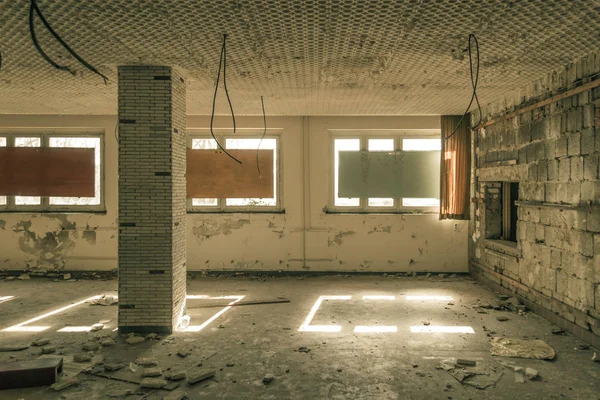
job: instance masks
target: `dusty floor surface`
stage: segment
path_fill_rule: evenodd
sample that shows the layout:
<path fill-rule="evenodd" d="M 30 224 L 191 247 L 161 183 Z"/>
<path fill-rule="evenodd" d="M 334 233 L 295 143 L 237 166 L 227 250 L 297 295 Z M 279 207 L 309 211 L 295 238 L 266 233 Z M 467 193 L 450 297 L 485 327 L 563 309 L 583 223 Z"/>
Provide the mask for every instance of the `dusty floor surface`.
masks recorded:
<path fill-rule="evenodd" d="M 95 306 L 84 303 L 26 324 L 21 323 L 99 294 L 116 294 L 117 281 L 50 281 L 46 279 L 0 281 L 0 296 L 16 296 L 0 303 L 0 346 L 28 343 L 40 338 L 49 338 L 57 353 L 65 357 L 65 375 L 77 375 L 78 384 L 57 392 L 47 387 L 0 391 L 0 399 L 106 399 L 122 397 L 129 399 L 162 399 L 174 392 L 158 389 L 139 389 L 139 385 L 77 371 L 87 369 L 97 373 L 102 372 L 105 364 L 122 363 L 125 367 L 111 374 L 120 379 L 138 380 L 144 367 L 129 363 L 140 357 L 155 358 L 163 372 L 216 370 L 214 378 L 191 385 L 183 379 L 178 387 L 191 399 L 584 399 L 600 399 L 600 363 L 591 361 L 594 350 L 570 335 L 553 334 L 550 323 L 530 312 L 521 313 L 488 308 L 499 304 L 498 296 L 469 278 L 410 277 L 351 277 L 336 276 L 313 278 L 205 278 L 188 281 L 188 296 L 244 296 L 243 301 L 286 297 L 291 303 L 238 306 L 223 311 L 223 307 L 191 308 L 234 299 L 189 299 L 190 331 L 129 344 L 116 331 L 117 306 Z M 554 361 L 498 357 L 490 355 L 489 336 L 498 336 L 544 340 L 556 350 L 557 355 Z M 82 346 L 90 342 L 98 343 L 107 337 L 114 338 L 116 344 L 88 352 L 94 359 L 86 363 L 73 363 L 72 355 L 83 353 Z M 41 355 L 41 348 L 33 346 L 24 350 L 0 353 L 0 362 L 35 359 Z M 517 366 L 535 368 L 540 378 L 516 384 L 514 371 L 498 361 L 514 362 Z M 456 358 L 476 360 L 477 366 L 444 370 L 441 363 L 451 364 Z M 58 331 L 84 329 L 102 320 L 111 320 L 98 332 L 70 332 Z M 446 326 L 461 330 L 472 328 L 474 333 L 448 332 L 431 333 L 427 330 L 447 330 Z M 460 382 L 454 377 L 465 371 L 483 373 Z M 299 331 L 312 309 L 316 310 L 308 328 L 317 331 Z M 318 309 L 314 306 L 319 296 L 352 296 L 323 301 Z M 492 385 L 482 390 L 470 385 L 469 381 Z M 263 378 L 270 374 L 275 378 L 269 383 L 263 383 Z M 377 329 L 389 332 L 354 332 Z M 497 321 L 498 316 L 508 317 L 508 321 Z M 362 296 L 389 296 L 372 298 Z"/>

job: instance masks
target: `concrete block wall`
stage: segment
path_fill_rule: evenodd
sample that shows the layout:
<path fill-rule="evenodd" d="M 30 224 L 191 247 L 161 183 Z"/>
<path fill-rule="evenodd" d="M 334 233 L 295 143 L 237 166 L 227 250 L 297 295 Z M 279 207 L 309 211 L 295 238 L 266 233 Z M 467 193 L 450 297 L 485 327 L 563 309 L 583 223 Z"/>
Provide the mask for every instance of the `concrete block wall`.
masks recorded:
<path fill-rule="evenodd" d="M 476 134 L 475 196 L 481 199 L 475 206 L 471 228 L 472 250 L 471 255 L 478 273 L 497 284 L 508 287 L 535 303 L 573 323 L 583 330 L 600 335 L 600 184 L 599 175 L 600 139 L 600 88 L 597 87 L 537 109 L 489 126 Z M 595 53 L 548 75 L 513 96 L 490 105 L 483 110 L 485 120 L 523 104 L 531 103 L 584 82 L 600 71 L 600 53 Z M 485 232 L 494 221 L 486 221 L 486 188 L 497 181 L 519 181 L 519 198 L 516 249 L 487 239 Z"/>
<path fill-rule="evenodd" d="M 180 315 L 185 297 L 186 239 L 185 161 L 186 157 L 185 118 L 185 83 L 170 67 L 150 66 L 119 66 L 119 239 L 119 331 L 124 332 L 171 332 Z"/>

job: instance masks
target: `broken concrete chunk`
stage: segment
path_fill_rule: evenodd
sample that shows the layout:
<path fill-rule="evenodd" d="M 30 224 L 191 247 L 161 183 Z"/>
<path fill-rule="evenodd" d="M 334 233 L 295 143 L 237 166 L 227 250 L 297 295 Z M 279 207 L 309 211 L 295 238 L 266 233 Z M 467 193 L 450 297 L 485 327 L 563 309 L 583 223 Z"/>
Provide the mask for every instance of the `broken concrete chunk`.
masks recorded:
<path fill-rule="evenodd" d="M 136 358 L 134 362 L 139 365 L 146 367 L 153 366 L 157 366 L 158 364 L 157 360 L 155 358 L 151 358 L 143 357 L 141 358 Z"/>
<path fill-rule="evenodd" d="M 182 400 L 186 398 L 187 397 L 187 393 L 183 391 L 179 390 L 177 390 L 172 392 L 163 398 L 163 400 Z"/>
<path fill-rule="evenodd" d="M 42 354 L 50 354 L 56 352 L 56 347 L 54 346 L 45 346 L 43 347 L 42 348 Z"/>
<path fill-rule="evenodd" d="M 155 340 L 160 339 L 158 334 L 154 333 L 151 333 L 147 334 L 145 338 L 148 340 Z"/>
<path fill-rule="evenodd" d="M 100 345 L 96 342 L 87 342 L 82 345 L 82 349 L 86 351 L 94 351 L 99 349 L 100 347 Z"/>
<path fill-rule="evenodd" d="M 490 341 L 492 347 L 490 353 L 494 356 L 514 357 L 551 360 L 555 358 L 556 354 L 555 350 L 542 340 L 528 340 L 515 338 L 493 337 Z"/>
<path fill-rule="evenodd" d="M 538 371 L 532 368 L 527 367 L 525 370 L 525 375 L 529 380 L 533 380 L 537 378 L 538 376 Z"/>
<path fill-rule="evenodd" d="M 190 372 L 188 374 L 188 383 L 190 384 L 194 384 L 210 378 L 214 377 L 216 371 L 212 370 L 196 370 L 198 371 Z"/>
<path fill-rule="evenodd" d="M 116 296 L 110 295 L 103 295 L 103 296 L 97 299 L 91 301 L 90 304 L 93 305 L 109 306 L 118 303 L 118 300 Z"/>
<path fill-rule="evenodd" d="M 525 383 L 524 377 L 524 373 L 522 369 L 522 367 L 519 371 L 515 370 L 514 375 L 514 379 L 515 383 Z"/>
<path fill-rule="evenodd" d="M 554 327 L 553 329 L 552 327 L 551 333 L 557 335 L 564 335 L 566 334 L 564 330 L 563 329 L 558 327 Z"/>
<path fill-rule="evenodd" d="M 298 351 L 304 353 L 308 353 L 312 350 L 307 347 L 303 346 L 299 348 Z"/>
<path fill-rule="evenodd" d="M 496 319 L 501 322 L 504 322 L 509 320 L 509 318 L 505 316 L 497 316 Z"/>
<path fill-rule="evenodd" d="M 151 367 L 149 368 L 145 368 L 142 374 L 143 377 L 157 377 L 162 375 L 162 371 L 161 368 L 157 367 Z"/>
<path fill-rule="evenodd" d="M 105 363 L 104 365 L 104 369 L 107 371 L 117 371 L 125 367 L 126 366 L 122 363 Z"/>
<path fill-rule="evenodd" d="M 594 353 L 591 360 L 595 362 L 600 362 L 600 355 L 598 353 L 594 352 Z"/>
<path fill-rule="evenodd" d="M 268 374 L 264 376 L 262 381 L 265 385 L 269 384 L 275 379 L 274 375 L 270 374 Z"/>
<path fill-rule="evenodd" d="M 63 278 L 64 280 L 68 280 L 71 279 L 71 274 L 69 273 L 65 273 L 64 275 L 63 273 Z"/>
<path fill-rule="evenodd" d="M 114 340 L 109 338 L 103 340 L 99 343 L 104 347 L 107 347 L 112 346 L 116 344 Z"/>
<path fill-rule="evenodd" d="M 55 391 L 60 391 L 67 388 L 75 385 L 79 383 L 78 379 L 74 377 L 70 378 L 67 378 L 60 381 L 51 385 L 50 387 Z"/>
<path fill-rule="evenodd" d="M 31 279 L 29 275 L 27 274 L 23 274 L 18 277 L 19 280 L 27 280 Z"/>
<path fill-rule="evenodd" d="M 74 354 L 74 361 L 78 363 L 81 363 L 90 361 L 92 357 L 89 354 L 85 353 Z"/>
<path fill-rule="evenodd" d="M 143 337 L 137 336 L 133 336 L 126 339 L 126 343 L 130 344 L 131 345 L 138 344 L 145 341 L 145 338 Z"/>
<path fill-rule="evenodd" d="M 467 359 L 457 359 L 456 364 L 462 366 L 476 366 L 476 361 Z"/>
<path fill-rule="evenodd" d="M 103 319 L 105 320 L 100 320 L 99 323 L 102 324 L 106 325 L 107 324 L 111 322 L 111 320 L 109 319 Z"/>
<path fill-rule="evenodd" d="M 171 380 L 173 381 L 185 379 L 187 376 L 187 372 L 184 370 L 175 370 L 165 373 L 165 377 L 167 380 Z"/>
<path fill-rule="evenodd" d="M 0 352 L 6 352 L 19 351 L 24 350 L 30 347 L 29 344 L 21 343 L 23 344 L 4 345 L 0 345 Z"/>
<path fill-rule="evenodd" d="M 46 338 L 42 338 L 35 340 L 32 344 L 32 346 L 44 346 L 50 343 L 50 339 Z"/>
<path fill-rule="evenodd" d="M 192 350 L 188 348 L 182 348 L 177 351 L 177 355 L 182 358 L 184 358 L 191 354 Z"/>
<path fill-rule="evenodd" d="M 164 387 L 167 383 L 165 379 L 159 378 L 145 378 L 141 381 L 140 386 L 142 388 L 151 388 L 156 389 Z"/>
<path fill-rule="evenodd" d="M 99 323 L 97 324 L 93 324 L 91 327 L 91 331 L 98 331 L 104 329 L 104 324 Z"/>

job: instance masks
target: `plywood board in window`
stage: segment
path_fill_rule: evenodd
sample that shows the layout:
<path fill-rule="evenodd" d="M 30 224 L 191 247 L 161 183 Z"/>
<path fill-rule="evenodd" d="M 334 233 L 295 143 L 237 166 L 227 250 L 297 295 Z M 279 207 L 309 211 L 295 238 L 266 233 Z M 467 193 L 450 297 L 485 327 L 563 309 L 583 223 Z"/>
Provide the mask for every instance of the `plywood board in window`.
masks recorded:
<path fill-rule="evenodd" d="M 258 150 L 258 157 L 262 179 L 259 176 L 256 164 L 256 150 L 228 150 L 233 156 L 240 160 L 242 164 L 236 162 L 222 152 L 214 150 L 205 150 L 187 149 L 187 198 L 274 198 L 273 159 L 273 150 Z"/>
<path fill-rule="evenodd" d="M 338 198 L 439 198 L 440 151 L 408 151 L 386 152 L 350 151 L 339 151 L 339 187 Z"/>
<path fill-rule="evenodd" d="M 95 197 L 95 150 L 86 148 L 42 148 L 20 147 L 1 147 L 0 152 L 0 195 L 31 196 L 89 197 Z"/>

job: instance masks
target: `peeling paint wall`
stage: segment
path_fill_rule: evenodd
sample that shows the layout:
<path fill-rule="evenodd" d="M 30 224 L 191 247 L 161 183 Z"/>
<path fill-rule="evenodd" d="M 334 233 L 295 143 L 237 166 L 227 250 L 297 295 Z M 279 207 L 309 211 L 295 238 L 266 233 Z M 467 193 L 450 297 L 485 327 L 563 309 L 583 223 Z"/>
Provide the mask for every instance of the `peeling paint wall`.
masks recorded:
<path fill-rule="evenodd" d="M 467 221 L 439 221 L 437 215 L 349 215 L 329 214 L 325 212 L 331 188 L 330 129 L 356 129 L 362 132 L 374 129 L 439 129 L 439 116 L 424 117 L 268 117 L 269 127 L 283 129 L 281 145 L 282 165 L 282 194 L 285 213 L 273 214 L 236 213 L 232 214 L 188 214 L 188 269 L 193 270 L 351 271 L 376 272 L 439 271 L 448 272 L 467 272 Z M 0 127 L 100 127 L 105 129 L 105 188 L 106 214 L 72 214 L 0 213 L 0 268 L 75 269 L 105 270 L 117 268 L 117 144 L 113 134 L 117 117 L 4 116 L 0 121 Z M 262 128 L 262 117 L 238 117 L 239 128 Z M 207 128 L 210 118 L 202 116 L 189 116 L 188 129 Z M 216 117 L 215 126 L 222 129 L 230 126 L 230 118 Z"/>

